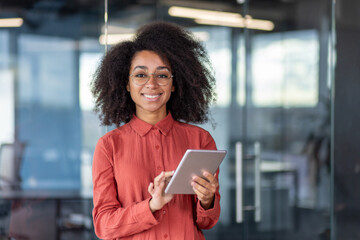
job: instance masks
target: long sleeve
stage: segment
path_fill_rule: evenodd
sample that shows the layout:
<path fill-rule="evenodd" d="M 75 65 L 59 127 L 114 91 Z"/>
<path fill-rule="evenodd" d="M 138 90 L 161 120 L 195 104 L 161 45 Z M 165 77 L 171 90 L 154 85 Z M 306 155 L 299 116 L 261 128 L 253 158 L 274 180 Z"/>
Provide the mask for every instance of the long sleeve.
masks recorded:
<path fill-rule="evenodd" d="M 201 229 L 209 229 L 213 227 L 217 222 L 219 218 L 220 214 L 220 200 L 219 187 L 218 187 L 214 198 L 213 207 L 209 209 L 205 210 L 201 205 L 199 200 L 196 198 L 197 203 L 196 204 L 196 222 L 197 226 Z M 204 149 L 213 150 L 217 150 L 216 145 L 213 139 L 210 134 L 206 132 L 206 134 L 203 138 L 202 144 L 201 148 Z M 216 175 L 218 180 L 219 173 L 219 170 L 218 170 Z"/>
<path fill-rule="evenodd" d="M 93 161 L 93 198 L 94 204 L 93 215 L 95 231 L 98 237 L 104 239 L 111 239 L 128 236 L 147 230 L 158 224 L 158 221 L 151 212 L 149 208 L 149 198 L 139 202 L 136 202 L 129 206 L 123 207 L 122 206 L 118 199 L 116 190 L 117 184 L 115 180 L 113 165 L 112 154 L 109 150 L 110 148 L 103 139 L 100 139 L 95 149 Z"/>

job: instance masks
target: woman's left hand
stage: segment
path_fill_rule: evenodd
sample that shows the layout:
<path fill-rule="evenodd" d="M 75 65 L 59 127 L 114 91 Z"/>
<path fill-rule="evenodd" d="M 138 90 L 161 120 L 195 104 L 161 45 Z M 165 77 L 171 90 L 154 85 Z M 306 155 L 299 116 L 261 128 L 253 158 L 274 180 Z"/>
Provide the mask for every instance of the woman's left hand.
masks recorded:
<path fill-rule="evenodd" d="M 203 172 L 203 177 L 195 176 L 193 177 L 191 185 L 192 185 L 193 189 L 196 194 L 198 199 L 199 199 L 201 204 L 204 209 L 208 209 L 211 207 L 214 200 L 214 197 L 218 187 L 219 186 L 218 181 L 216 177 L 216 173 L 213 175 L 210 173 L 206 171 Z"/>

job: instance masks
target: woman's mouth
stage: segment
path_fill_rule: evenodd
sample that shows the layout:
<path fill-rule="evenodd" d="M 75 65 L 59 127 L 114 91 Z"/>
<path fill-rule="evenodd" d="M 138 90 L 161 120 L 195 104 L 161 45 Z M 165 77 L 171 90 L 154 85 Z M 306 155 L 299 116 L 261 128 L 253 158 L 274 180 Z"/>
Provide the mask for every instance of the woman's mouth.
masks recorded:
<path fill-rule="evenodd" d="M 159 94 L 141 94 L 147 99 L 145 100 L 151 101 L 155 101 L 160 98 L 161 94 L 162 95 L 161 93 Z"/>

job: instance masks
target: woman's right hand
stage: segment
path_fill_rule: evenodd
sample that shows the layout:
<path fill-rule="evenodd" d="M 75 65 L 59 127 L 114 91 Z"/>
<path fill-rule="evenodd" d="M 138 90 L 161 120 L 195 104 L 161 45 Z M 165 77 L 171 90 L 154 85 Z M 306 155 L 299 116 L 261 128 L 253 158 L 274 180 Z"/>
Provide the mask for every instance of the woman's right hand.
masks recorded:
<path fill-rule="evenodd" d="M 150 183 L 148 188 L 148 192 L 151 194 L 152 198 L 149 203 L 150 211 L 154 212 L 161 209 L 164 205 L 171 201 L 174 195 L 172 194 L 165 194 L 165 192 L 164 191 L 169 178 L 174 174 L 174 170 L 169 172 L 162 172 L 154 179 L 154 183 Z"/>

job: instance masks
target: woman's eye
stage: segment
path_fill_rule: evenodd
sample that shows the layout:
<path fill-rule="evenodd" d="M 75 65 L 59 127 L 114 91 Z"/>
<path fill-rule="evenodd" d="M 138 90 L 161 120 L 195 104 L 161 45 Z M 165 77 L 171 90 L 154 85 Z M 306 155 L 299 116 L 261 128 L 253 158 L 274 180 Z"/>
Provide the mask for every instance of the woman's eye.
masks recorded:
<path fill-rule="evenodd" d="M 146 74 L 141 73 L 134 75 L 138 78 L 145 78 L 148 76 Z"/>
<path fill-rule="evenodd" d="M 161 74 L 157 75 L 157 78 L 168 78 L 168 75 L 164 74 Z"/>

